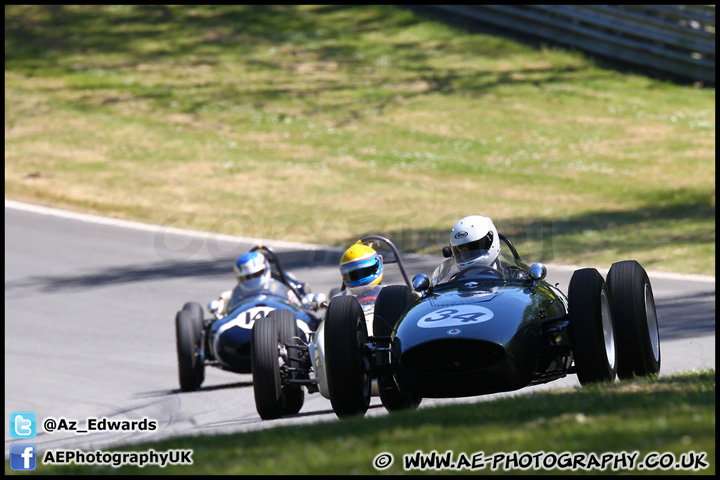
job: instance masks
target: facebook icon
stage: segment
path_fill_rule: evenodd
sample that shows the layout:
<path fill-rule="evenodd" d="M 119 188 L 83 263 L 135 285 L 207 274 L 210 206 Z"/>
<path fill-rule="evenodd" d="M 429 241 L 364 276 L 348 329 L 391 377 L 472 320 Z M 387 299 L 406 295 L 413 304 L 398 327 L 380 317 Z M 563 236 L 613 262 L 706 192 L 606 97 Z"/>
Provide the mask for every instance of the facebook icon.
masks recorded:
<path fill-rule="evenodd" d="M 35 470 L 37 462 L 36 457 L 36 453 L 37 449 L 35 444 L 11 444 L 10 449 L 10 468 L 13 470 L 19 470 L 24 471 Z"/>

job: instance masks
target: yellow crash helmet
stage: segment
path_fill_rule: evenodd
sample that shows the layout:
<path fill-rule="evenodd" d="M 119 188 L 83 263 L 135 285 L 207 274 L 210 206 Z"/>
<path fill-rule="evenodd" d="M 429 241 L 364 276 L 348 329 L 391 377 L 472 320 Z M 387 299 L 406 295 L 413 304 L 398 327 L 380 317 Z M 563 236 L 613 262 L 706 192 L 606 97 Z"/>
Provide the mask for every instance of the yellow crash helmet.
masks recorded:
<path fill-rule="evenodd" d="M 382 256 L 377 254 L 375 250 L 369 246 L 365 245 L 359 241 L 345 251 L 340 261 L 340 269 L 343 280 L 347 287 L 356 287 L 374 285 L 378 285 L 382 281 L 383 269 Z"/>

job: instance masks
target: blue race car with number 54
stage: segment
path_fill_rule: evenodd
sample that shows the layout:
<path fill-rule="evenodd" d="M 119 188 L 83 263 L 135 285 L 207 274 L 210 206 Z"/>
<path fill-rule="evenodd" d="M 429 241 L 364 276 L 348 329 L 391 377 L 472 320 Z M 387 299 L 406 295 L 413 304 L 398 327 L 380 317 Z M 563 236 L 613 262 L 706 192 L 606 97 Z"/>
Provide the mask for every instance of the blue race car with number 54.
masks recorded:
<path fill-rule="evenodd" d="M 417 274 L 413 280 L 414 295 L 405 285 L 387 286 L 379 293 L 375 305 L 372 336 L 368 336 L 360 306 L 352 296 L 335 299 L 329 304 L 324 323 L 326 338 L 333 338 L 326 346 L 326 362 L 343 365 L 328 373 L 333 410 L 340 416 L 363 415 L 369 407 L 368 384 L 374 378 L 384 390 L 383 403 L 388 410 L 412 408 L 423 398 L 464 397 L 510 391 L 576 374 L 581 384 L 657 374 L 660 368 L 660 348 L 658 321 L 650 282 L 644 268 L 633 259 L 613 264 L 605 280 L 595 268 L 579 269 L 572 276 L 567 295 L 544 280 L 547 272 L 543 263 L 525 264 L 508 238 L 498 234 L 488 217 L 472 216 L 459 221 L 451 232 L 451 245 L 442 249 L 446 260 L 435 271 L 431 280 L 426 274 Z M 499 251 L 501 240 L 512 255 Z"/>

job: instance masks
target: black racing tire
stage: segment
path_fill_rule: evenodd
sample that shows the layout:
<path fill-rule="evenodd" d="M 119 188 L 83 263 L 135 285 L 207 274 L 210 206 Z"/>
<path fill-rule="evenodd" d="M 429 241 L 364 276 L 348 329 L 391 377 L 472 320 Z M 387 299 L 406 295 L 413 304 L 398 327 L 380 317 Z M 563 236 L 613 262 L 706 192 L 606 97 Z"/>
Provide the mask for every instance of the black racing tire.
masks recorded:
<path fill-rule="evenodd" d="M 370 401 L 371 379 L 369 371 L 369 361 L 364 352 L 364 346 L 368 341 L 368 333 L 364 313 L 355 296 L 341 296 L 335 298 L 329 303 L 325 318 L 324 338 L 326 370 L 329 394 L 333 409 L 337 416 L 341 418 L 366 414 Z"/>
<path fill-rule="evenodd" d="M 196 339 L 200 342 L 202 347 L 207 351 L 206 345 L 202 345 L 203 339 L 201 336 L 205 326 L 204 316 L 204 312 L 203 308 L 199 303 L 195 302 L 188 302 L 183 305 L 182 310 L 186 310 L 190 311 L 193 319 L 193 325 L 194 331 L 196 335 Z"/>
<path fill-rule="evenodd" d="M 251 335 L 251 360 L 254 396 L 257 411 L 261 418 L 265 420 L 280 418 L 284 412 L 284 404 L 279 363 L 279 351 L 278 347 L 279 335 L 273 311 L 266 317 L 255 321 Z"/>
<path fill-rule="evenodd" d="M 204 327 L 204 312 L 203 308 L 199 303 L 195 302 L 188 302 L 183 305 L 182 310 L 189 310 L 193 317 L 194 328 L 198 331 L 201 331 Z"/>
<path fill-rule="evenodd" d="M 652 289 L 647 273 L 637 261 L 631 260 L 613 263 L 606 279 L 612 300 L 613 315 L 615 322 L 618 363 L 617 375 L 621 379 L 630 379 L 659 373 L 661 361 L 660 343 L 658 321 Z"/>
<path fill-rule="evenodd" d="M 385 286 L 380 292 L 375 304 L 373 323 L 373 336 L 390 336 L 397 322 L 413 301 L 413 296 L 408 287 L 404 285 Z M 401 366 L 396 366 L 395 375 L 391 374 L 379 375 L 377 379 L 379 394 L 383 405 L 389 412 L 412 409 L 416 409 L 422 401 L 421 397 L 408 393 L 402 393 L 395 378 L 402 379 Z M 376 353 L 378 365 L 384 365 L 391 362 L 390 352 L 380 351 Z"/>
<path fill-rule="evenodd" d="M 304 403 L 304 392 L 301 386 L 297 384 L 291 384 L 286 381 L 290 379 L 297 379 L 298 375 L 296 370 L 291 370 L 285 374 L 285 377 L 282 382 L 282 394 L 284 398 L 284 402 L 283 415 L 287 415 L 298 414 Z M 269 314 L 273 315 L 278 329 L 279 342 L 286 345 L 295 345 L 299 344 L 299 334 L 296 317 L 290 310 L 275 310 Z M 288 358 L 286 364 L 291 369 L 296 369 L 300 366 L 298 360 L 294 358 L 297 354 L 297 350 L 287 348 L 287 354 Z M 284 375 L 281 370 L 281 377 Z"/>
<path fill-rule="evenodd" d="M 201 355 L 202 330 L 197 328 L 197 318 L 190 309 L 183 309 L 176 314 L 176 340 L 178 360 L 179 380 L 181 391 L 193 391 L 198 389 L 204 380 L 204 364 Z"/>
<path fill-rule="evenodd" d="M 606 284 L 599 272 L 593 268 L 586 268 L 574 272 L 570 282 L 568 293 L 569 302 L 570 333 L 572 341 L 575 364 L 579 381 L 583 385 L 602 382 L 611 382 L 615 380 L 617 369 L 617 354 L 610 293 Z"/>

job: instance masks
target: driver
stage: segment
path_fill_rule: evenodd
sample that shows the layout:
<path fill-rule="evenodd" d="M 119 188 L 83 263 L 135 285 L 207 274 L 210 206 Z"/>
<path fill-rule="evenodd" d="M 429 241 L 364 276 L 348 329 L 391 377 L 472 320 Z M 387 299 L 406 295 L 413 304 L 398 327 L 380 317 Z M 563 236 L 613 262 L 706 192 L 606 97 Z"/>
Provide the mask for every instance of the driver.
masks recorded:
<path fill-rule="evenodd" d="M 252 251 L 244 254 L 239 257 L 234 264 L 233 267 L 238 283 L 237 288 L 246 294 L 257 292 L 267 288 L 271 279 L 271 271 L 269 263 L 263 254 L 259 252 Z"/>
<path fill-rule="evenodd" d="M 251 251 L 240 256 L 233 265 L 233 269 L 238 283 L 234 289 L 225 291 L 220 295 L 218 299 L 209 303 L 208 308 L 217 315 L 224 315 L 230 303 L 231 298 L 237 299 L 268 288 L 271 282 L 271 269 L 268 261 L 262 253 Z"/>
<path fill-rule="evenodd" d="M 380 291 L 383 287 L 381 283 L 383 278 L 383 258 L 373 248 L 359 241 L 347 249 L 341 258 L 339 266 L 345 289 L 335 296 L 343 296 L 349 295 L 355 297 L 363 310 L 368 329 L 368 333 L 372 336 L 372 330 L 375 302 Z"/>
<path fill-rule="evenodd" d="M 455 224 L 450 233 L 450 248 L 453 256 L 447 259 L 436 268 L 433 274 L 432 281 L 434 285 L 445 281 L 458 271 L 468 267 L 477 266 L 488 266 L 499 270 L 502 268 L 499 260 L 500 250 L 499 234 L 491 219 L 487 217 L 476 215 L 472 215 L 463 218 Z"/>
<path fill-rule="evenodd" d="M 252 251 L 242 255 L 235 261 L 233 268 L 238 284 L 234 289 L 223 292 L 217 300 L 210 302 L 209 309 L 217 315 L 223 316 L 231 305 L 235 305 L 245 297 L 260 294 L 264 292 L 275 294 L 280 294 L 287 291 L 287 298 L 289 302 L 299 305 L 309 304 L 312 294 L 305 294 L 305 286 L 288 274 L 286 274 L 295 285 L 304 298 L 300 299 L 279 281 L 272 278 L 272 272 L 270 264 L 263 253 Z"/>
<path fill-rule="evenodd" d="M 383 258 L 373 248 L 359 241 L 346 250 L 341 258 L 339 267 L 343 281 L 347 289 L 348 294 L 356 296 L 363 291 L 376 286 L 381 283 L 383 276 Z"/>

